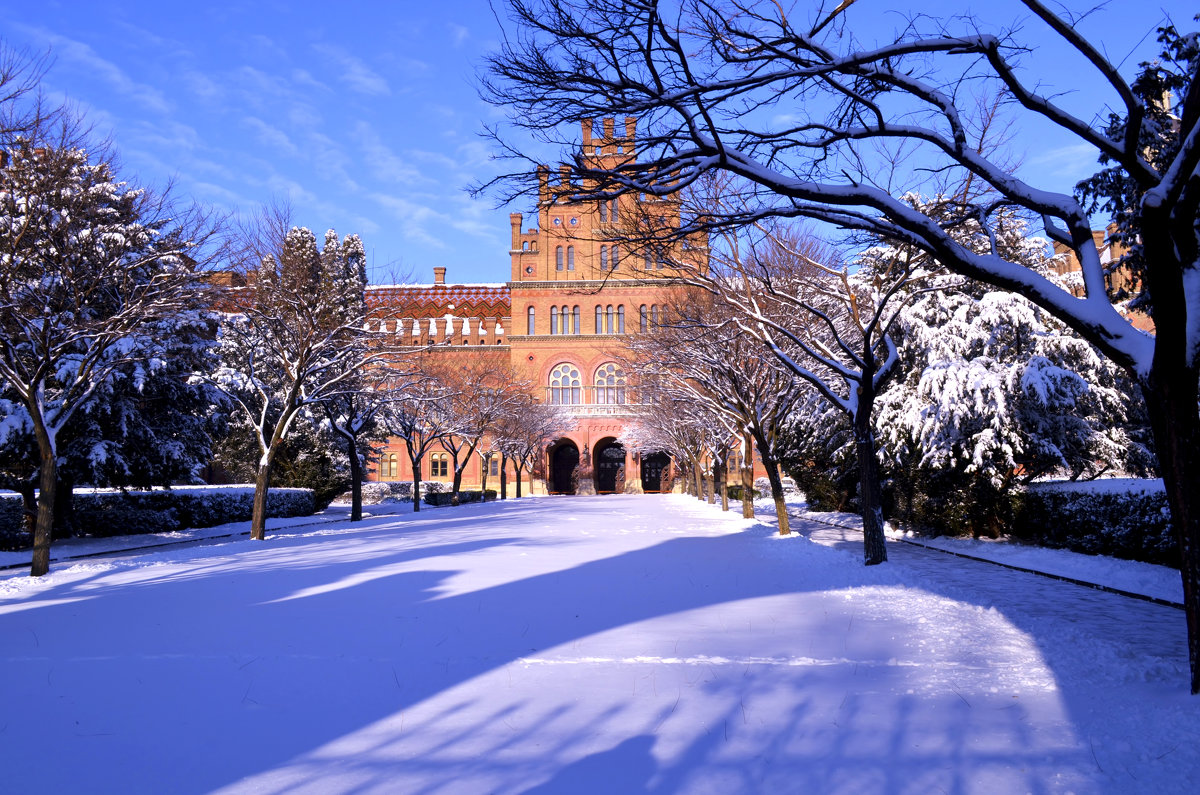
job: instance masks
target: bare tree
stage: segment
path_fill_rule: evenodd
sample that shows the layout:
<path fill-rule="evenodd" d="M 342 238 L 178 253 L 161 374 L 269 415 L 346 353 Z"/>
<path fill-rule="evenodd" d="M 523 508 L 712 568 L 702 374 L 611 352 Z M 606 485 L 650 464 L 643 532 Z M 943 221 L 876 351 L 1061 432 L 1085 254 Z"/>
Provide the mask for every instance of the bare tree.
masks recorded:
<path fill-rule="evenodd" d="M 532 392 L 528 390 L 517 395 L 509 411 L 499 419 L 492 432 L 504 460 L 512 462 L 516 479 L 516 498 L 522 497 L 522 473 L 528 469 L 532 481 L 533 472 L 548 443 L 557 435 L 571 428 L 572 421 L 557 404 L 541 403 L 532 396 Z"/>
<path fill-rule="evenodd" d="M 434 369 L 426 366 L 425 361 L 419 357 L 411 373 L 406 374 L 398 370 L 388 371 L 380 390 L 388 397 L 380 417 L 380 424 L 387 434 L 403 440 L 410 461 L 413 480 L 413 512 L 419 512 L 421 499 L 422 462 L 429 451 L 449 432 L 445 413 L 439 410 L 439 405 L 450 397 L 453 389 L 438 378 Z"/>
<path fill-rule="evenodd" d="M 250 538 L 264 539 L 270 476 L 275 456 L 301 412 L 318 410 L 321 403 L 356 389 L 356 376 L 382 355 L 367 341 L 363 250 L 356 235 L 339 242 L 332 230 L 326 237 L 324 250 L 318 250 L 315 237 L 309 230 L 292 226 L 290 213 L 285 207 L 268 208 L 239 229 L 239 265 L 249 285 L 226 297 L 228 311 L 220 330 L 223 365 L 213 380 L 238 405 L 254 433 L 260 450 Z"/>
<path fill-rule="evenodd" d="M 1200 200 L 1200 92 L 1192 91 L 1200 58 L 1194 35 L 1180 35 L 1170 24 L 1159 31 L 1164 56 L 1128 80 L 1066 13 L 1056 14 L 1039 0 L 1022 0 L 1034 24 L 1044 26 L 1089 65 L 1076 79 L 1104 86 L 1120 101 L 1115 112 L 1073 115 L 1020 66 L 1022 22 L 1005 34 L 985 33 L 970 16 L 942 20 L 920 15 L 894 40 L 875 43 L 854 38 L 855 4 L 791 15 L 778 3 L 747 0 L 689 0 L 668 6 L 655 0 L 509 0 L 514 30 L 492 61 L 484 92 L 509 110 L 514 124 L 539 134 L 595 116 L 631 115 L 642 119 L 642 142 L 624 163 L 608 169 L 575 153 L 568 163 L 582 189 L 575 200 L 602 200 L 628 192 L 671 195 L 714 169 L 734 174 L 744 189 L 729 211 L 683 223 L 680 233 L 777 217 L 804 217 L 923 248 L 955 272 L 1023 295 L 1057 317 L 1130 373 L 1150 406 L 1155 440 L 1182 560 L 1193 692 L 1200 692 L 1200 488 L 1200 339 L 1194 308 L 1200 305 L 1200 241 L 1196 231 Z M 971 146 L 973 99 L 981 89 L 1008 97 L 1008 124 L 1049 123 L 1096 150 L 1109 168 L 1084 191 L 1116 217 L 1125 240 L 1135 245 L 1132 262 L 1142 279 L 1140 297 L 1154 319 L 1156 335 L 1144 334 L 1114 307 L 1106 290 L 1106 268 L 1093 241 L 1087 205 L 1067 185 L 1037 184 Z M 1041 220 L 1046 236 L 1072 251 L 1081 264 L 1084 296 L 1078 297 L 1046 277 L 992 251 L 981 253 L 955 240 L 953 226 L 973 219 L 987 232 L 1001 210 L 1016 207 Z M 925 175 L 970 174 L 978 199 L 962 201 L 949 221 L 924 215 L 903 197 L 926 188 Z M 873 156 L 879 143 L 908 145 L 910 169 Z M 1179 100 L 1173 112 L 1166 100 L 1172 92 Z"/>

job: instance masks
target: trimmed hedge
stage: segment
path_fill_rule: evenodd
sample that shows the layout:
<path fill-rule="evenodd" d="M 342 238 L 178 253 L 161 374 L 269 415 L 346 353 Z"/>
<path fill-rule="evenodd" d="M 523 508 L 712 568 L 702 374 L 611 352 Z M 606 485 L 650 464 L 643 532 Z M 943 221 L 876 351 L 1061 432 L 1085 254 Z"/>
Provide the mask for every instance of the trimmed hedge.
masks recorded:
<path fill-rule="evenodd" d="M 129 492 L 77 490 L 73 499 L 75 524 L 79 536 L 101 537 L 166 532 L 249 520 L 252 514 L 254 486 L 161 489 Z M 268 517 L 285 517 L 311 515 L 316 510 L 312 489 L 272 488 L 268 494 Z M 31 546 L 30 535 L 24 532 L 21 521 L 21 499 L 19 495 L 6 495 L 0 502 L 0 546 L 6 549 L 21 549 Z"/>
<path fill-rule="evenodd" d="M 411 481 L 372 481 L 361 484 L 363 505 L 385 504 L 411 502 L 413 486 Z M 439 481 L 422 481 L 421 488 L 423 495 L 448 491 L 450 487 L 449 484 Z M 351 494 L 348 490 L 333 501 L 337 504 L 350 504 L 352 500 Z"/>
<path fill-rule="evenodd" d="M 423 499 L 426 504 L 437 507 L 448 506 L 452 504 L 453 493 L 449 492 L 440 492 L 436 493 L 427 493 L 423 495 Z M 459 492 L 459 500 L 460 504 L 476 503 L 481 501 L 481 492 L 477 491 L 464 491 Z M 497 491 L 488 488 L 487 493 L 487 501 L 494 501 L 497 497 Z"/>
<path fill-rule="evenodd" d="M 1039 545 L 1179 567 L 1179 559 L 1162 480 L 1113 479 L 1092 482 L 1034 484 L 1025 491 L 1012 528 L 1014 537 Z"/>

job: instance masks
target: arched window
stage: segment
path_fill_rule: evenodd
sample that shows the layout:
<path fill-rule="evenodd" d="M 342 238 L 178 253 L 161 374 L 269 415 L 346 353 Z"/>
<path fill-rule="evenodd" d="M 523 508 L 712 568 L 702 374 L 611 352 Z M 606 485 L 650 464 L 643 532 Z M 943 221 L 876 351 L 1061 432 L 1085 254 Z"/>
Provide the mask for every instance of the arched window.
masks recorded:
<path fill-rule="evenodd" d="M 600 248 L 600 265 L 601 271 L 608 271 L 608 246 L 602 245 Z"/>
<path fill-rule="evenodd" d="M 526 250 L 525 251 L 529 250 L 529 242 L 525 240 L 522 244 L 522 250 Z"/>
<path fill-rule="evenodd" d="M 625 334 L 625 309 L 624 305 L 619 305 L 617 308 L 617 328 L 616 333 L 621 334 Z"/>
<path fill-rule="evenodd" d="M 664 267 L 666 262 L 666 254 L 664 249 L 659 249 L 656 253 L 656 268 L 661 271 Z"/>
<path fill-rule="evenodd" d="M 648 248 L 644 254 L 644 270 L 648 271 L 652 270 L 653 264 L 652 253 Z"/>
<path fill-rule="evenodd" d="M 535 335 L 535 308 L 529 305 L 527 313 L 527 335 Z"/>
<path fill-rule="evenodd" d="M 567 270 L 571 271 L 575 271 L 575 252 L 573 246 L 567 246 Z"/>
<path fill-rule="evenodd" d="M 595 310 L 595 334 L 603 334 L 603 307 L 600 305 L 596 305 Z"/>
<path fill-rule="evenodd" d="M 624 404 L 626 379 L 622 370 L 615 363 L 607 363 L 599 368 L 595 375 L 596 397 L 596 404 Z"/>
<path fill-rule="evenodd" d="M 552 306 L 550 318 L 550 333 L 556 336 L 559 332 L 559 310 L 557 306 Z"/>
<path fill-rule="evenodd" d="M 599 204 L 599 219 L 600 223 L 608 223 L 608 201 L 601 201 Z"/>
<path fill-rule="evenodd" d="M 556 270 L 561 272 L 564 268 L 564 261 L 563 246 L 556 246 Z"/>
<path fill-rule="evenodd" d="M 618 200 L 614 198 L 611 202 L 610 213 L 610 218 L 613 223 L 616 223 L 618 220 Z"/>
<path fill-rule="evenodd" d="M 614 308 L 611 304 L 606 307 L 606 333 L 610 334 L 614 333 Z"/>
<path fill-rule="evenodd" d="M 651 324 L 655 326 L 659 325 L 659 313 L 657 305 L 652 305 L 651 310 Z"/>
<path fill-rule="evenodd" d="M 379 475 L 381 480 L 395 480 L 398 475 L 398 457 L 396 453 L 388 454 L 386 453 L 381 455 Z"/>
<path fill-rule="evenodd" d="M 615 244 L 611 248 L 611 270 L 617 270 L 619 263 L 619 246 Z"/>
<path fill-rule="evenodd" d="M 572 329 L 571 333 L 577 335 L 580 333 L 581 314 L 581 308 L 577 305 L 572 308 Z"/>
<path fill-rule="evenodd" d="M 641 305 L 639 309 L 639 331 L 643 333 L 647 332 L 648 328 L 648 311 L 646 305 Z"/>
<path fill-rule="evenodd" d="M 571 364 L 564 363 L 557 366 L 551 371 L 549 379 L 550 403 L 555 404 L 574 405 L 580 403 L 581 381 L 579 371 Z"/>

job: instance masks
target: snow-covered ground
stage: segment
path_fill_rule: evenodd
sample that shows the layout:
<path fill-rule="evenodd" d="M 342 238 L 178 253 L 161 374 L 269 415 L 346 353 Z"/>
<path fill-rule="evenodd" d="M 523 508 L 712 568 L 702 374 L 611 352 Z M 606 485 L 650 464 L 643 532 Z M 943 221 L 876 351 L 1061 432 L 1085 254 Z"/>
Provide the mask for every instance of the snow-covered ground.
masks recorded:
<path fill-rule="evenodd" d="M 798 534 L 778 538 L 773 520 L 748 521 L 681 495 L 530 499 L 292 528 L 258 542 L 236 538 L 60 564 L 36 581 L 15 570 L 0 577 L 0 695 L 0 790 L 16 792 L 665 792 L 1191 792 L 1200 773 L 1200 699 L 1187 695 L 1183 614 L 1177 610 L 892 542 L 887 565 L 864 569 L 854 531 L 797 519 Z"/>

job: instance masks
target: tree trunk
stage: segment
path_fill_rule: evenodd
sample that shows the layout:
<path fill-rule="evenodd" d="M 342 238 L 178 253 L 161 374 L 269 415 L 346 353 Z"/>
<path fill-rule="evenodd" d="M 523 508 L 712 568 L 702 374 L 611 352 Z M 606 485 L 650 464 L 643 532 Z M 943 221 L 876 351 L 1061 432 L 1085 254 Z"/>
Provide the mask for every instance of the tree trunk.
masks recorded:
<path fill-rule="evenodd" d="M 418 513 L 420 509 L 421 497 L 420 489 L 421 481 L 421 467 L 419 458 L 414 460 L 410 455 L 410 461 L 412 465 L 413 477 L 413 511 Z"/>
<path fill-rule="evenodd" d="M 860 478 L 859 496 L 864 538 L 864 565 L 875 565 L 887 561 L 881 502 L 881 490 L 878 463 L 876 458 L 874 434 L 870 421 L 873 399 L 864 392 L 860 397 L 858 409 L 853 419 Z"/>
<path fill-rule="evenodd" d="M 452 482 L 452 490 L 451 505 L 456 506 L 460 505 L 460 493 L 462 477 L 462 472 L 457 465 L 457 461 L 455 459 Z"/>
<path fill-rule="evenodd" d="M 693 459 L 691 463 L 692 478 L 694 482 L 694 489 L 693 494 L 697 500 L 704 500 L 703 472 L 699 459 Z"/>
<path fill-rule="evenodd" d="M 486 488 L 488 473 L 488 467 L 490 463 L 490 459 L 481 459 L 481 502 L 486 502 Z"/>
<path fill-rule="evenodd" d="M 723 451 L 717 455 L 714 461 L 713 474 L 713 485 L 715 493 L 719 496 L 719 500 L 723 511 L 728 511 L 729 507 L 725 470 L 726 472 L 726 452 Z"/>
<path fill-rule="evenodd" d="M 352 505 L 350 520 L 353 522 L 362 520 L 362 468 L 355 441 L 353 437 L 347 437 L 347 449 L 350 465 Z"/>
<path fill-rule="evenodd" d="M 53 533 L 55 497 L 58 481 L 56 456 L 48 437 L 44 445 L 39 437 L 40 457 L 40 477 L 37 516 L 33 540 L 33 552 L 30 575 L 36 577 L 45 575 L 49 570 L 51 538 Z"/>
<path fill-rule="evenodd" d="M 1200 420 L 1197 416 L 1196 372 L 1163 371 L 1155 367 L 1142 387 L 1148 405 L 1159 464 L 1179 553 L 1188 638 L 1191 693 L 1200 693 L 1200 484 Z"/>
<path fill-rule="evenodd" d="M 778 521 L 780 535 L 790 535 L 790 520 L 786 507 L 786 503 L 778 463 L 771 457 L 764 455 L 760 452 L 767 474 Z"/>
<path fill-rule="evenodd" d="M 250 538 L 254 540 L 264 540 L 270 477 L 275 453 L 277 448 L 273 445 L 263 457 L 260 462 L 256 477 Z"/>
<path fill-rule="evenodd" d="M 500 500 L 507 500 L 507 465 L 508 459 L 506 455 L 501 455 L 500 474 Z"/>
<path fill-rule="evenodd" d="M 754 509 L 753 505 L 754 495 L 753 472 L 753 453 L 752 438 L 748 432 L 743 437 L 743 461 L 740 470 L 742 490 L 742 508 L 743 518 L 754 518 Z"/>

